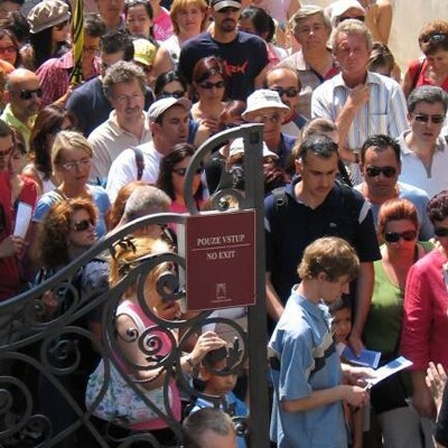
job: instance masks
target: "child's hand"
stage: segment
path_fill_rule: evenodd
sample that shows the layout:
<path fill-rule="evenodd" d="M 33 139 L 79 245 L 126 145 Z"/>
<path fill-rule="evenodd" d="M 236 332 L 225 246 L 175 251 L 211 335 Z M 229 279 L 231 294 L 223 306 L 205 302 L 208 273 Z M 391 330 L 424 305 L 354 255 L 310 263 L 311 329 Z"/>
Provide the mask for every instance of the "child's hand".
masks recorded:
<path fill-rule="evenodd" d="M 358 386 L 342 386 L 345 387 L 345 396 L 344 400 L 352 407 L 357 408 L 365 406 L 369 401 L 370 396 L 368 390 L 365 389 Z"/>
<path fill-rule="evenodd" d="M 226 341 L 220 338 L 215 332 L 211 331 L 207 331 L 200 336 L 197 341 L 193 350 L 190 355 L 192 361 L 195 365 L 199 364 L 207 353 L 213 350 L 216 350 L 226 345 Z"/>

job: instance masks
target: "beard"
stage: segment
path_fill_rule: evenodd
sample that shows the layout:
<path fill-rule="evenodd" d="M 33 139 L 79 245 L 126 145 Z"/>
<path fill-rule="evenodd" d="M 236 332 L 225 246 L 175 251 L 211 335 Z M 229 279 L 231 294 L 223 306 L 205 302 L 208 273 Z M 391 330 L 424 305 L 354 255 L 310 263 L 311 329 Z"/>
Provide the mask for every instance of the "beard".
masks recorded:
<path fill-rule="evenodd" d="M 231 19 L 225 19 L 220 25 L 220 30 L 224 32 L 231 32 L 235 30 L 237 25 L 236 21 L 235 21 Z"/>

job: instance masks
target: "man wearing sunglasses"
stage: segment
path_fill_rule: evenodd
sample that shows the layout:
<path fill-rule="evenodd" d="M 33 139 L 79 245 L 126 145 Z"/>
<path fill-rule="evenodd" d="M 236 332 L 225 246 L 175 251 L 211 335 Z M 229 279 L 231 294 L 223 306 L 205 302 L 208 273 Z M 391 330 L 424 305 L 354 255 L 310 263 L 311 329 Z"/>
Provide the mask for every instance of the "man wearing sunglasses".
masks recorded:
<path fill-rule="evenodd" d="M 267 73 L 266 82 L 265 81 L 266 88 L 277 91 L 283 103 L 287 105 L 291 110 L 285 115 L 281 130 L 283 133 L 297 137 L 301 134 L 301 130 L 308 121 L 304 116 L 299 114 L 297 109 L 299 104 L 299 96 L 301 88 L 301 82 L 298 73 L 294 68 L 285 66 L 286 67 L 276 67 L 272 69 Z"/>
<path fill-rule="evenodd" d="M 422 86 L 413 90 L 407 100 L 409 129 L 403 132 L 399 137 L 398 142 L 401 148 L 402 164 L 402 169 L 399 180 L 425 190 L 430 197 L 443 190 L 448 188 L 448 178 L 447 174 L 448 160 L 448 146 L 446 138 L 441 133 L 448 107 L 448 95 L 442 88 L 434 86 Z"/>
<path fill-rule="evenodd" d="M 22 135 L 26 144 L 27 152 L 29 151 L 29 141 L 35 118 L 42 106 L 41 99 L 42 93 L 39 80 L 35 73 L 26 69 L 19 68 L 13 71 L 8 75 L 6 86 L 7 104 L 0 118 L 8 124 L 18 130 Z"/>
<path fill-rule="evenodd" d="M 419 239 L 425 241 L 434 236 L 433 228 L 426 211 L 426 207 L 429 201 L 429 196 L 424 190 L 402 182 L 398 182 L 398 178 L 402 170 L 401 161 L 400 147 L 396 141 L 389 136 L 381 135 L 373 135 L 366 140 L 363 145 L 361 151 L 361 171 L 363 175 L 364 182 L 356 187 L 371 205 L 375 226 L 377 226 L 377 218 L 380 206 L 389 199 L 398 198 L 406 199 L 414 204 L 418 212 L 420 227 Z"/>
<path fill-rule="evenodd" d="M 178 70 L 191 86 L 192 82 L 192 72 L 197 61 L 204 57 L 213 55 L 221 58 L 228 78 L 227 90 L 228 99 L 246 101 L 247 96 L 253 92 L 256 87 L 262 87 L 269 61 L 267 53 L 266 44 L 261 38 L 238 30 L 237 26 L 241 8 L 241 0 L 211 0 L 211 13 L 214 23 L 211 31 L 203 33 L 195 38 L 191 39 L 184 44 L 180 53 Z"/>

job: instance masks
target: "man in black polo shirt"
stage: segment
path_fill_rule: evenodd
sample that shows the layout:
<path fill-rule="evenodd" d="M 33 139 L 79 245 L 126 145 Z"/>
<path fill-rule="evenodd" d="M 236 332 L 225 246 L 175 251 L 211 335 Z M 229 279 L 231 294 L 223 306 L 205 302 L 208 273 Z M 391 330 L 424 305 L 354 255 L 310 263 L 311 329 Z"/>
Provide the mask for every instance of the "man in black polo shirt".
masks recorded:
<path fill-rule="evenodd" d="M 186 42 L 183 46 L 180 54 L 178 70 L 191 85 L 194 66 L 201 58 L 214 55 L 221 59 L 227 76 L 227 97 L 232 100 L 245 100 L 255 89 L 263 85 L 268 63 L 268 56 L 265 42 L 259 37 L 239 31 L 237 26 L 241 8 L 241 0 L 212 0 L 211 5 L 214 24 L 210 32 L 205 32 Z"/>
<path fill-rule="evenodd" d="M 364 324 L 369 310 L 374 278 L 373 261 L 381 258 L 379 250 L 370 206 L 358 192 L 345 185 L 338 183 L 335 179 L 338 169 L 338 160 L 337 145 L 327 137 L 322 135 L 312 135 L 303 140 L 295 165 L 297 177 L 281 191 L 277 191 L 265 199 L 267 255 L 267 271 L 266 278 L 267 306 L 270 317 L 276 322 L 283 312 L 284 305 L 297 278 L 297 266 L 301 260 L 304 249 L 317 238 L 325 236 L 337 236 L 343 238 L 353 245 L 361 261 L 360 275 L 356 285 L 352 285 L 351 292 L 354 302 L 355 315 L 350 342 L 355 351 L 359 352 L 362 346 L 361 337 Z"/>

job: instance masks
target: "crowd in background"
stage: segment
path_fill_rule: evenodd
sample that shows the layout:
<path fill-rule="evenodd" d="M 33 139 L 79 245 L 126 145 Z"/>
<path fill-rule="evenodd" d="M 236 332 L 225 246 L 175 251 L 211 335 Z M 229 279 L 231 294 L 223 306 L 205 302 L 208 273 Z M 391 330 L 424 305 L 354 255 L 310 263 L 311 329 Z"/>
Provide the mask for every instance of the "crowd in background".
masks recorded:
<path fill-rule="evenodd" d="M 186 172 L 197 148 L 218 132 L 248 123 L 263 123 L 263 175 L 265 189 L 266 257 L 266 299 L 270 348 L 276 347 L 279 365 L 272 366 L 274 399 L 271 438 L 280 448 L 305 446 L 412 447 L 448 446 L 448 400 L 441 400 L 448 361 L 445 339 L 448 333 L 448 21 L 422 22 L 418 42 L 408 43 L 420 47 L 421 57 L 400 70 L 388 45 L 394 10 L 391 0 L 334 0 L 326 9 L 294 0 L 84 0 L 82 59 L 76 62 L 72 26 L 76 4 L 61 0 L 0 0 L 0 300 L 7 300 L 53 276 L 111 232 L 143 216 L 164 212 L 187 213 L 185 185 Z M 368 407 L 346 407 L 342 426 L 334 433 L 327 428 L 317 437 L 323 412 L 346 401 L 366 405 L 355 384 L 350 385 L 351 399 L 345 395 L 288 406 L 290 393 L 293 401 L 328 386 L 321 373 L 314 376 L 318 355 L 300 359 L 305 384 L 295 385 L 274 373 L 285 368 L 278 339 L 299 278 L 297 268 L 308 245 L 325 236 L 341 237 L 353 246 L 359 259 L 358 278 L 342 289 L 345 306 L 331 307 L 334 340 L 360 354 L 365 348 L 381 352 L 381 365 L 403 354 L 414 363 L 409 370 L 372 389 Z M 166 301 L 156 285 L 156 276 L 176 269 L 166 262 L 146 281 L 145 298 L 152 317 L 140 306 L 136 287 L 126 290 L 116 312 L 117 356 L 126 358 L 126 371 L 149 393 L 161 387 L 167 373 L 129 368 L 146 362 L 130 334 L 142 323 L 146 329 L 159 319 L 176 320 L 188 317 L 176 301 Z M 180 362 L 183 373 L 194 378 L 194 386 L 209 396 L 219 397 L 234 416 L 247 417 L 247 367 L 241 374 L 218 375 L 203 366 L 218 370 L 225 368 L 229 335 L 216 324 L 190 340 Z M 113 258 L 92 259 L 72 282 L 80 292 L 81 303 L 112 288 L 148 255 L 177 251 L 177 225 L 149 225 L 134 232 L 132 241 L 118 246 Z M 237 139 L 217 148 L 194 172 L 191 195 L 198 210 L 209 210 L 214 193 L 229 187 L 244 193 L 244 141 Z M 83 408 L 88 377 L 98 362 L 102 335 L 100 310 L 93 310 L 80 324 L 94 333 L 94 344 L 84 350 L 92 356 L 65 385 Z M 62 400 L 47 401 L 44 397 L 57 392 L 42 375 L 34 379 L 40 410 L 50 416 L 56 431 L 66 428 L 75 418 Z M 149 431 L 161 443 L 169 445 L 174 437 L 164 420 L 155 418 L 128 427 L 132 434 Z M 42 297 L 46 320 L 61 316 L 65 309 L 50 291 Z M 214 311 L 213 317 L 228 317 L 247 327 L 246 307 Z M 184 416 L 178 384 L 170 382 L 173 417 L 180 421 Z M 59 443 L 62 448 L 90 442 L 87 434 L 80 430 L 76 437 Z M 191 411 L 212 407 L 214 401 L 200 398 L 186 406 Z M 230 443 L 250 447 L 250 438 L 231 432 Z M 161 354 L 169 354 L 171 339 L 165 335 Z M 20 233 L 16 228 L 26 215 L 29 225 Z M 295 424 L 308 429 L 291 437 Z M 0 316 L 0 325 L 8 325 L 8 316 Z M 209 353 L 221 353 L 206 362 Z M 227 438 L 228 427 L 219 435 Z M 81 83 L 72 76 L 81 73 Z"/>

